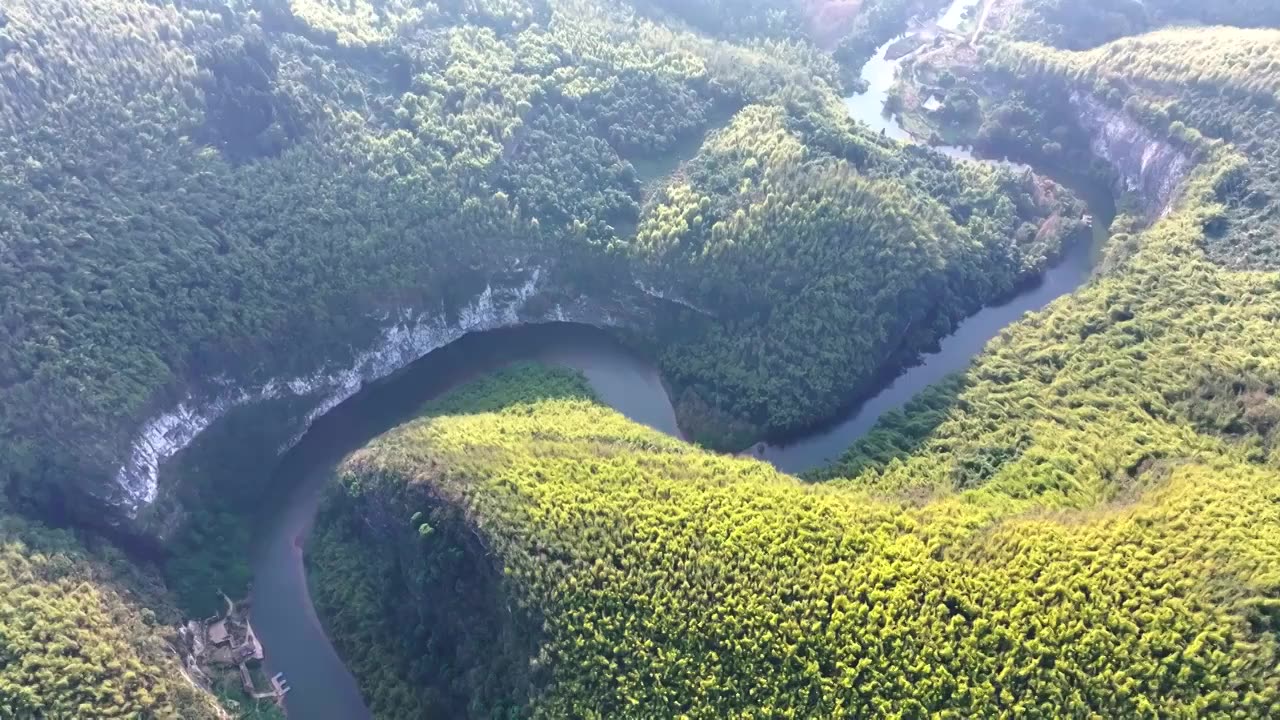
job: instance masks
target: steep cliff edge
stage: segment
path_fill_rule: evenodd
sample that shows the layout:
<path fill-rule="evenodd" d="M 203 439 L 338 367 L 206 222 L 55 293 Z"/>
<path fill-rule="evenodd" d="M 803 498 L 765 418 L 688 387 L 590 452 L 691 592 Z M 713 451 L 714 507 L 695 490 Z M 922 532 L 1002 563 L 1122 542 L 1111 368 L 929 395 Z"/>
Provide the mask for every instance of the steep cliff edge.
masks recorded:
<path fill-rule="evenodd" d="M 1139 199 L 1148 221 L 1152 221 L 1167 212 L 1179 189 L 1190 174 L 1193 164 L 1188 152 L 1175 146 L 1165 137 L 1161 137 L 1122 110 L 1112 109 L 1087 93 L 1073 91 L 1070 97 L 1077 121 L 1090 135 L 1090 148 L 1095 156 L 1107 162 L 1117 175 L 1117 195 L 1128 193 Z"/>
<path fill-rule="evenodd" d="M 436 717 L 464 718 L 525 717 L 532 698 L 548 682 L 547 658 L 539 655 L 544 621 L 538 609 L 523 601 L 489 535 L 450 493 L 441 492 L 436 481 L 461 470 L 425 456 L 413 483 L 394 469 L 365 464 L 362 449 L 338 468 L 316 521 L 316 531 L 307 552 L 308 578 L 315 607 L 340 655 L 357 678 L 368 706 L 377 718 Z M 530 412 L 541 402 L 553 399 L 587 399 L 593 395 L 584 377 L 575 371 L 521 363 L 455 389 L 422 408 L 425 418 L 489 412 Z M 395 690 L 402 680 L 409 680 L 409 693 Z M 549 555 L 546 562 L 562 561 Z"/>
<path fill-rule="evenodd" d="M 242 384 L 222 375 L 177 392 L 184 400 L 143 422 L 129 448 L 128 459 L 116 470 L 113 483 L 102 483 L 103 494 L 96 496 L 126 531 L 150 538 L 168 538 L 180 526 L 184 511 L 181 500 L 181 453 L 201 435 L 236 410 L 235 422 L 246 422 L 246 413 L 261 412 L 273 418 L 256 441 L 279 454 L 289 449 L 314 420 L 367 385 L 385 378 L 468 333 L 542 322 L 576 322 L 602 327 L 651 325 L 655 302 L 665 301 L 625 287 L 613 297 L 599 301 L 567 293 L 555 285 L 554 272 L 534 265 L 522 270 L 517 260 L 510 269 L 492 276 L 473 300 L 450 310 L 441 305 L 432 311 L 406 309 L 386 312 L 368 319 L 376 332 L 372 344 L 363 349 L 353 348 L 353 358 L 341 367 L 317 357 L 314 373 Z M 252 453 L 250 449 L 238 445 L 235 452 Z"/>

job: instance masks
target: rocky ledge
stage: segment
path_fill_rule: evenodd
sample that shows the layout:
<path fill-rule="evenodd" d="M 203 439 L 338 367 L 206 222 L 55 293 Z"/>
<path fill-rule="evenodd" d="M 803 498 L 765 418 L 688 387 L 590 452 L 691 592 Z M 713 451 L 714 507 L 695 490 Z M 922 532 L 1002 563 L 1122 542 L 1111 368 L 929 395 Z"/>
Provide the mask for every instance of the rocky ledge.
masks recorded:
<path fill-rule="evenodd" d="M 1080 125 L 1090 134 L 1092 153 L 1108 162 L 1117 174 L 1120 187 L 1114 189 L 1132 193 L 1141 200 L 1150 221 L 1166 213 L 1193 166 L 1191 158 L 1166 139 L 1158 136 L 1122 111 L 1110 108 L 1091 95 L 1076 91 L 1071 94 L 1071 104 L 1076 109 Z"/>
<path fill-rule="evenodd" d="M 170 537 L 181 524 L 183 509 L 177 499 L 179 480 L 170 469 L 181 452 L 234 409 L 273 406 L 284 408 L 285 421 L 274 432 L 279 454 L 294 446 L 315 419 L 355 394 L 365 385 L 386 378 L 426 355 L 470 333 L 543 322 L 575 322 L 601 327 L 643 324 L 657 295 L 629 288 L 617 297 L 598 300 L 565 293 L 545 267 L 522 267 L 515 262 L 503 276 L 517 279 L 500 286 L 490 283 L 469 303 L 451 314 L 442 307 L 427 309 L 403 308 L 368 318 L 379 330 L 373 343 L 357 353 L 349 364 L 337 368 L 317 357 L 316 370 L 306 375 L 275 378 L 260 383 L 240 384 L 221 376 L 208 382 L 206 389 L 190 389 L 180 402 L 142 422 L 114 479 L 96 499 L 113 516 L 107 521 L 129 534 L 150 539 Z"/>

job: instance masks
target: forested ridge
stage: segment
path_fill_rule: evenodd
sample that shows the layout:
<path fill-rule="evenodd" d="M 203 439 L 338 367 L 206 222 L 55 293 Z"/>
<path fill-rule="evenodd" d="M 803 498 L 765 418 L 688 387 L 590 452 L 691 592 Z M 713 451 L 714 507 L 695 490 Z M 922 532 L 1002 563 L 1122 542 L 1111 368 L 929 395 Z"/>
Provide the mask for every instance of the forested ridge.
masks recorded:
<path fill-rule="evenodd" d="M 794 433 L 832 415 L 974 311 L 1034 278 L 1081 229 L 1082 205 L 1062 187 L 1018 169 L 967 164 L 870 134 L 843 113 L 852 72 L 915 13 L 934 14 L 943 2 L 607 2 L 603 0 L 13 0 L 0 9 L 0 578 L 0 717 L 222 717 L 213 700 L 184 675 L 171 628 L 247 582 L 245 512 L 262 501 L 278 451 L 309 398 L 235 410 L 178 459 L 166 490 L 183 511 L 139 532 L 167 535 L 160 557 L 128 560 L 102 538 L 37 521 L 121 527 L 110 478 L 144 418 L 184 402 L 284 378 L 339 372 L 379 335 L 379 322 L 415 310 L 454 321 L 482 291 L 541 271 L 552 289 L 544 304 L 586 297 L 647 304 L 625 339 L 658 362 L 691 439 L 721 449 Z M 1118 35 L 1187 22 L 1277 25 L 1271 2 L 997 2 L 990 41 L 910 77 L 943 97 L 937 128 L 1123 188 L 1126 174 L 1094 153 L 1082 101 L 1157 150 L 1189 159 L 1166 205 L 1131 185 L 1097 278 L 1082 290 L 1006 329 L 969 368 L 888 417 L 834 465 L 801 479 L 659 435 L 598 404 L 580 374 L 521 365 L 455 391 L 343 462 L 318 523 L 309 561 L 317 609 L 378 717 L 1280 717 L 1280 339 L 1277 233 L 1277 30 L 1180 27 L 1118 40 Z"/>
<path fill-rule="evenodd" d="M 692 322 L 674 305 L 639 341 L 680 385 L 683 415 L 704 426 L 703 441 L 729 447 L 819 421 L 856 395 L 873 374 L 935 340 L 960 311 L 993 300 L 1055 253 L 1071 226 L 1024 241 L 1057 207 L 1019 178 L 974 170 L 870 136 L 845 117 L 836 95 L 836 62 L 804 38 L 757 38 L 736 44 L 668 26 L 621 5 L 573 0 L 551 3 L 262 2 L 20 1 L 6 6 L 0 38 L 4 170 L 0 255 L 0 473 L 9 492 L 34 507 L 69 505 L 78 516 L 129 523 L 115 507 L 126 500 L 110 475 L 125 461 L 141 422 L 179 406 L 198 415 L 203 402 L 221 408 L 288 378 L 339 373 L 380 334 L 379 318 L 434 312 L 446 321 L 514 268 L 542 266 L 555 298 L 599 297 L 626 302 L 633 274 L 674 265 L 665 243 L 636 240 L 636 228 L 671 239 L 685 231 L 666 223 L 686 184 L 714 203 L 702 221 L 721 224 L 715 247 L 741 232 L 752 272 L 737 279 L 742 285 L 793 291 L 795 273 L 808 275 L 790 316 L 740 315 L 730 296 L 701 286 L 716 273 L 648 274 L 646 285 L 709 311 Z M 838 278 L 867 257 L 853 242 L 832 256 L 834 239 L 938 231 L 881 247 L 899 293 L 944 286 L 957 296 L 944 307 L 924 291 L 900 312 L 890 301 L 858 308 L 874 335 L 811 357 L 787 349 L 845 335 L 849 327 L 802 317 L 827 305 Z M 730 130 L 684 170 L 646 190 L 629 159 L 659 156 L 741 108 L 740 128 L 763 116 L 800 151 L 750 169 L 733 167 L 734 157 L 767 152 Z M 145 534 L 177 523 L 174 507 L 192 503 L 179 472 L 163 477 L 155 511 L 137 520 Z M 815 208 L 853 188 L 884 209 L 832 218 Z M 785 363 L 793 380 L 813 370 L 812 387 L 784 387 L 767 376 Z M 911 327 L 913 336 L 903 351 L 884 342 L 884 329 Z M 752 213 L 788 212 L 786 227 L 759 227 Z M 727 334 L 757 339 L 747 346 L 722 341 Z M 795 257 L 784 266 L 773 266 L 785 246 Z M 262 441 L 275 449 L 297 430 Z M 952 220 L 920 225 L 918 215 Z M 847 349 L 857 357 L 829 362 Z"/>
<path fill-rule="evenodd" d="M 1234 268 L 1276 269 L 1277 265 L 1276 231 L 1280 228 L 1280 152 L 1275 111 L 1280 102 L 1280 82 L 1274 69 L 1280 61 L 1280 30 L 1217 27 L 1191 30 L 1167 30 L 1121 40 L 1086 53 L 1059 53 L 1035 44 L 1012 44 L 1002 47 L 990 62 L 1007 76 L 1024 77 L 1029 84 L 1041 79 L 1063 88 L 1091 91 L 1103 102 L 1201 164 L 1214 168 L 1212 205 L 1204 208 L 1202 243 L 1211 259 Z"/>
<path fill-rule="evenodd" d="M 535 717 L 838 717 L 847 715 L 1089 717 L 1272 717 L 1280 713 L 1277 650 L 1277 493 L 1280 489 L 1280 277 L 1273 271 L 1276 230 L 1271 203 L 1274 32 L 1218 28 L 1160 32 L 1073 55 L 1035 44 L 1003 45 L 984 57 L 992 74 L 1014 83 L 1015 103 L 1055 93 L 1062 116 L 1001 114 L 1014 133 L 1069 125 L 1083 106 L 1071 94 L 1087 94 L 1127 123 L 1125 133 L 1184 152 L 1193 162 L 1167 206 L 1150 209 L 1151 197 L 1124 197 L 1099 277 L 1083 289 L 1001 332 L 968 371 L 933 388 L 885 420 L 836 464 L 801 483 L 755 461 L 711 455 L 638 427 L 581 396 L 537 392 L 538 377 L 501 378 L 377 439 L 343 464 L 316 559 L 318 575 L 371 553 L 366 519 L 399 512 L 404 533 L 428 525 L 424 548 L 380 559 L 382 570 L 431 598 L 434 559 L 461 556 L 504 573 L 495 590 L 514 600 L 520 632 L 537 645 L 525 714 Z M 357 671 L 379 713 L 423 694 L 388 660 Z M 389 615 L 367 594 L 358 621 L 333 625 L 336 643 L 377 633 Z M 1056 134 L 1058 161 L 1087 150 L 1088 130 L 1076 125 Z M 701 213 L 696 162 L 688 170 L 689 188 L 669 191 L 668 204 Z M 734 257 L 711 232 L 695 245 L 670 248 Z M 461 612 L 438 627 L 469 627 L 478 621 Z M 785 158 L 785 139 L 756 124 L 753 135 L 773 138 Z M 1100 180 L 1132 171 L 1100 165 Z M 458 541 L 479 532 L 483 551 Z M 502 383 L 535 389 L 512 394 Z"/>
<path fill-rule="evenodd" d="M 1038 42 L 1061 48 L 1077 50 L 1095 47 L 1116 39 L 1145 32 L 1169 25 L 1228 25 L 1240 27 L 1274 27 L 1280 24 L 1280 7 L 1268 0 L 1225 0 L 1210 2 L 1198 0 L 1091 0 L 1087 3 L 1069 0 L 994 0 L 989 26 L 1006 32 L 1018 39 Z"/>
<path fill-rule="evenodd" d="M 784 717 L 1025 715 L 1043 717 L 1267 717 L 1280 710 L 1276 681 L 1274 505 L 1280 474 L 1173 419 L 1151 428 L 1126 458 L 1135 429 L 1115 445 L 1096 445 L 1115 425 L 1072 431 L 1070 420 L 1108 414 L 1097 399 L 1058 427 L 1041 418 L 1022 456 L 975 490 L 950 485 L 926 502 L 866 491 L 858 481 L 808 486 L 757 461 L 712 455 L 639 426 L 571 391 L 541 390 L 528 372 L 492 380 L 381 438 L 346 461 L 313 557 L 321 610 L 340 648 L 351 648 L 355 670 L 378 717 L 401 717 L 436 700 L 434 662 L 450 668 L 475 702 L 452 716 L 488 717 L 513 697 L 530 696 L 519 714 L 537 717 Z M 515 617 L 491 656 L 529 670 L 515 694 L 485 694 L 504 673 L 468 672 L 476 657 L 449 651 Z M 500 604 L 450 604 L 459 556 L 478 568 L 496 564 L 511 612 Z M 391 577 L 415 602 L 408 606 L 377 593 Z M 1094 506 L 1128 469 L 1136 468 L 1116 502 Z M 983 366 L 992 373 L 1018 349 L 1005 347 Z M 980 413 L 955 412 L 955 423 L 985 421 Z M 970 402 L 984 406 L 1004 399 L 987 395 Z M 1138 462 L 1147 449 L 1169 456 Z"/>
<path fill-rule="evenodd" d="M 741 446 L 760 436 L 793 433 L 835 413 L 851 397 L 850 380 L 868 385 L 888 357 L 913 355 L 991 299 L 1004 297 L 1056 258 L 1065 243 L 1081 239 L 1084 208 L 1065 191 L 1030 174 L 953 162 L 918 151 L 904 151 L 908 158 L 880 159 L 877 147 L 860 163 L 806 149 L 780 110 L 749 105 L 723 130 L 712 135 L 678 177 L 649 201 L 636 234 L 635 248 L 655 282 L 664 282 L 693 306 L 678 317 L 679 328 L 661 341 L 660 366 L 677 391 L 676 401 L 686 432 L 713 445 Z M 726 443 L 715 435 L 743 420 L 751 424 Z M 698 309 L 720 317 L 709 324 Z M 698 412 L 711 409 L 710 423 Z"/>

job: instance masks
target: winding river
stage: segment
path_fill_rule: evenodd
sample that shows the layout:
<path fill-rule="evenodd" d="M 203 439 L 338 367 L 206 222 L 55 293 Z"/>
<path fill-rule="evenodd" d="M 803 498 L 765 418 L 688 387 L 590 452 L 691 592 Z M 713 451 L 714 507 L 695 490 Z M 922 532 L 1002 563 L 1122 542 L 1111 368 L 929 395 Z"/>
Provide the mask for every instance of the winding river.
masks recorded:
<path fill-rule="evenodd" d="M 299 720 L 357 720 L 370 717 L 355 682 L 332 647 L 316 615 L 309 596 L 302 555 L 303 545 L 332 469 L 343 456 L 408 418 L 428 399 L 456 385 L 519 360 L 539 360 L 582 370 L 601 400 L 637 421 L 673 435 L 680 435 L 672 406 L 656 369 L 623 347 L 605 331 L 581 325 L 552 324 L 522 327 L 470 335 L 427 356 L 386 381 L 367 388 L 316 421 L 300 442 L 284 457 L 275 472 L 272 486 L 289 489 L 265 509 L 252 556 L 254 578 L 252 621 L 265 650 L 268 673 L 284 672 L 292 689 L 286 697 L 287 714 Z M 835 458 L 886 412 L 901 407 L 918 392 L 950 373 L 963 369 L 1003 327 L 1080 286 L 1090 275 L 1115 209 L 1109 193 L 1077 187 L 1089 204 L 1096 224 L 1093 243 L 1078 243 L 1034 285 L 1004 303 L 984 309 L 959 324 L 954 333 L 941 341 L 940 347 L 858 406 L 848 417 L 792 444 L 764 447 L 762 457 L 787 472 L 801 472 Z M 890 43 L 884 44 L 862 72 L 869 90 L 848 100 L 850 114 L 895 139 L 910 141 L 908 133 L 880 112 L 898 64 L 886 58 Z M 954 30 L 966 10 L 977 5 L 978 0 L 956 0 L 939 20 L 938 26 Z M 947 154 L 970 159 L 967 152 L 951 147 Z"/>

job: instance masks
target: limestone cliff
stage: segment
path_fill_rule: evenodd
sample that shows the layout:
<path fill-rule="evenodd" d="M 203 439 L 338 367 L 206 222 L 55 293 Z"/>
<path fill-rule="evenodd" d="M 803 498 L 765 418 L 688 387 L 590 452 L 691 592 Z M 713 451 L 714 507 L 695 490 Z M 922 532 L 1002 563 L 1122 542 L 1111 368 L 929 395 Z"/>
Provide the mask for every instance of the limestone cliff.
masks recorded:
<path fill-rule="evenodd" d="M 314 420 L 359 391 L 364 385 L 381 380 L 468 333 L 542 322 L 576 322 L 602 327 L 641 324 L 658 297 L 629 288 L 610 298 L 587 298 L 564 291 L 548 268 L 514 262 L 511 269 L 489 283 L 467 304 L 451 313 L 444 308 L 400 308 L 368 318 L 377 329 L 374 342 L 355 351 L 351 361 L 339 364 L 316 358 L 314 371 L 304 375 L 272 377 L 264 382 L 241 382 L 223 375 L 200 381 L 182 391 L 180 402 L 140 422 L 126 455 L 114 471 L 114 482 L 89 486 L 107 513 L 106 521 L 129 534 L 153 540 L 168 537 L 179 527 L 185 511 L 178 497 L 182 474 L 172 470 L 178 456 L 202 434 L 234 411 L 273 409 L 274 413 L 268 440 L 282 453 L 293 446 Z"/>
<path fill-rule="evenodd" d="M 1150 221 L 1166 212 L 1192 167 L 1189 156 L 1167 140 L 1158 136 L 1122 111 L 1110 108 L 1089 94 L 1076 91 L 1071 94 L 1071 105 L 1076 110 L 1078 122 L 1089 133 L 1091 149 L 1096 156 L 1107 161 L 1116 172 L 1119 191 L 1131 192 L 1140 199 Z"/>

